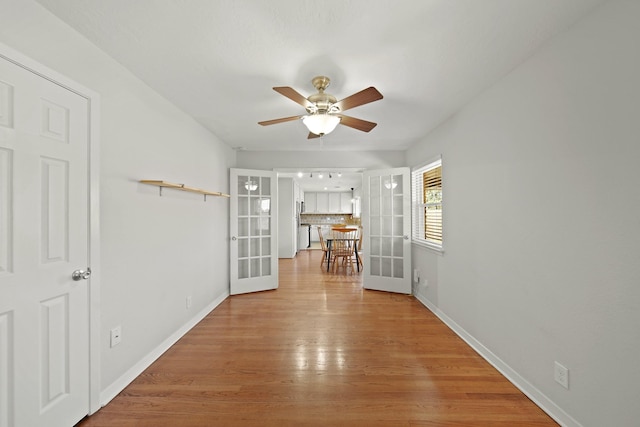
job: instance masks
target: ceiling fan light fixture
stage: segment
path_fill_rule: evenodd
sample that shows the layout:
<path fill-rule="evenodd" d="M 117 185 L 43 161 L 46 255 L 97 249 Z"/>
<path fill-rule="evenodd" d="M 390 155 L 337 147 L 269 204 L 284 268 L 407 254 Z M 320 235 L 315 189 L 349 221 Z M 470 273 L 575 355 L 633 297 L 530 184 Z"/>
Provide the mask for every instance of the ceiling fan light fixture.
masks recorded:
<path fill-rule="evenodd" d="M 332 132 L 340 122 L 340 117 L 334 115 L 322 113 L 315 114 L 309 115 L 303 117 L 303 122 L 310 132 L 316 135 L 320 135 L 320 136 L 328 134 Z"/>

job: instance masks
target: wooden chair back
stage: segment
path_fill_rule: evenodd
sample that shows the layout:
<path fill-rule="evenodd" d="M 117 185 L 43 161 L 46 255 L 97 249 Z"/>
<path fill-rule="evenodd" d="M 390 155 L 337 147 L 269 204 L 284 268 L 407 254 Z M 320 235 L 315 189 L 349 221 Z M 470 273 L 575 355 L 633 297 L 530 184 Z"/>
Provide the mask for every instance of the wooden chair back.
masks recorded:
<path fill-rule="evenodd" d="M 317 231 L 319 236 L 320 246 L 321 244 L 321 249 L 326 252 L 327 250 L 326 242 L 325 241 L 322 233 L 322 229 L 321 226 L 317 226 Z"/>
<path fill-rule="evenodd" d="M 332 229 L 332 236 L 334 240 L 332 244 L 332 253 L 335 249 L 336 256 L 342 256 L 344 253 L 344 256 L 352 254 L 354 252 L 358 234 L 357 229 Z"/>

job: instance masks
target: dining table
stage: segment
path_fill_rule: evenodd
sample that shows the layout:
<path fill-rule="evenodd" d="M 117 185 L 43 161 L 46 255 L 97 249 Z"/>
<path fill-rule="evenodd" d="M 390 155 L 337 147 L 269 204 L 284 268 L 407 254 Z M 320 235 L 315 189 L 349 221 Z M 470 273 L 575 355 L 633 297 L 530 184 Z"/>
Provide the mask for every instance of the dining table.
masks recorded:
<path fill-rule="evenodd" d="M 358 254 L 358 237 L 350 238 L 337 238 L 332 236 L 330 237 L 326 237 L 325 240 L 327 244 L 327 271 L 329 273 L 331 256 L 331 252 L 333 241 L 348 241 L 353 240 L 354 247 L 355 251 L 355 258 L 357 267 L 357 271 L 360 272 L 360 266 Z M 335 231 L 348 232 L 354 231 L 354 228 L 331 228 Z"/>

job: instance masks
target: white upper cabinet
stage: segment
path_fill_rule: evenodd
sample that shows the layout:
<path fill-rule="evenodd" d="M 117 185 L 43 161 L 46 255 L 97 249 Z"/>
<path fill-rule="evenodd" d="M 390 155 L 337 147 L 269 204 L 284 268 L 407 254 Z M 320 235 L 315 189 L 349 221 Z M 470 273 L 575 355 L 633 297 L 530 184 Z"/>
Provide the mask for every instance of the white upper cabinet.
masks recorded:
<path fill-rule="evenodd" d="M 328 211 L 326 212 L 333 213 L 341 213 L 343 212 L 341 208 L 340 199 L 340 193 L 334 193 L 336 192 L 332 193 L 328 193 Z"/>
<path fill-rule="evenodd" d="M 344 193 L 339 193 L 340 195 L 340 212 L 343 213 L 353 213 L 353 211 L 352 194 L 348 192 L 342 192 Z"/>
<path fill-rule="evenodd" d="M 330 213 L 329 206 L 329 193 L 323 192 L 319 192 L 315 194 L 317 198 L 316 205 L 316 212 L 321 213 Z"/>
<path fill-rule="evenodd" d="M 352 195 L 351 192 L 305 192 L 304 195 L 305 209 L 305 213 L 325 213 L 329 214 L 334 213 L 344 213 L 349 214 L 353 213 Z"/>
<path fill-rule="evenodd" d="M 318 212 L 317 209 L 317 202 L 316 193 L 314 192 L 305 192 L 304 195 L 304 204 L 305 202 L 304 211 L 306 213 L 314 213 Z"/>

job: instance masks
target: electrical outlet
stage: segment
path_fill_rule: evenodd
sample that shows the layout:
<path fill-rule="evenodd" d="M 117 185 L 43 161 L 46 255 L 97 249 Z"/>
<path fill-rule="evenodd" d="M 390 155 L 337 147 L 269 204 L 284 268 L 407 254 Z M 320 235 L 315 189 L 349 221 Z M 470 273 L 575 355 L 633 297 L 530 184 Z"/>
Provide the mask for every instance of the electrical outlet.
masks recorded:
<path fill-rule="evenodd" d="M 186 299 L 186 308 L 189 309 L 191 308 L 192 304 L 192 298 L 191 296 L 187 296 Z"/>
<path fill-rule="evenodd" d="M 122 336 L 121 326 L 117 326 L 110 330 L 110 347 L 114 347 L 120 343 L 121 341 L 121 334 Z"/>
<path fill-rule="evenodd" d="M 420 281 L 420 271 L 418 269 L 414 269 L 413 276 L 414 283 L 419 283 Z"/>
<path fill-rule="evenodd" d="M 569 370 L 565 367 L 556 361 L 555 360 L 554 367 L 554 378 L 556 382 L 565 388 L 569 390 Z"/>

